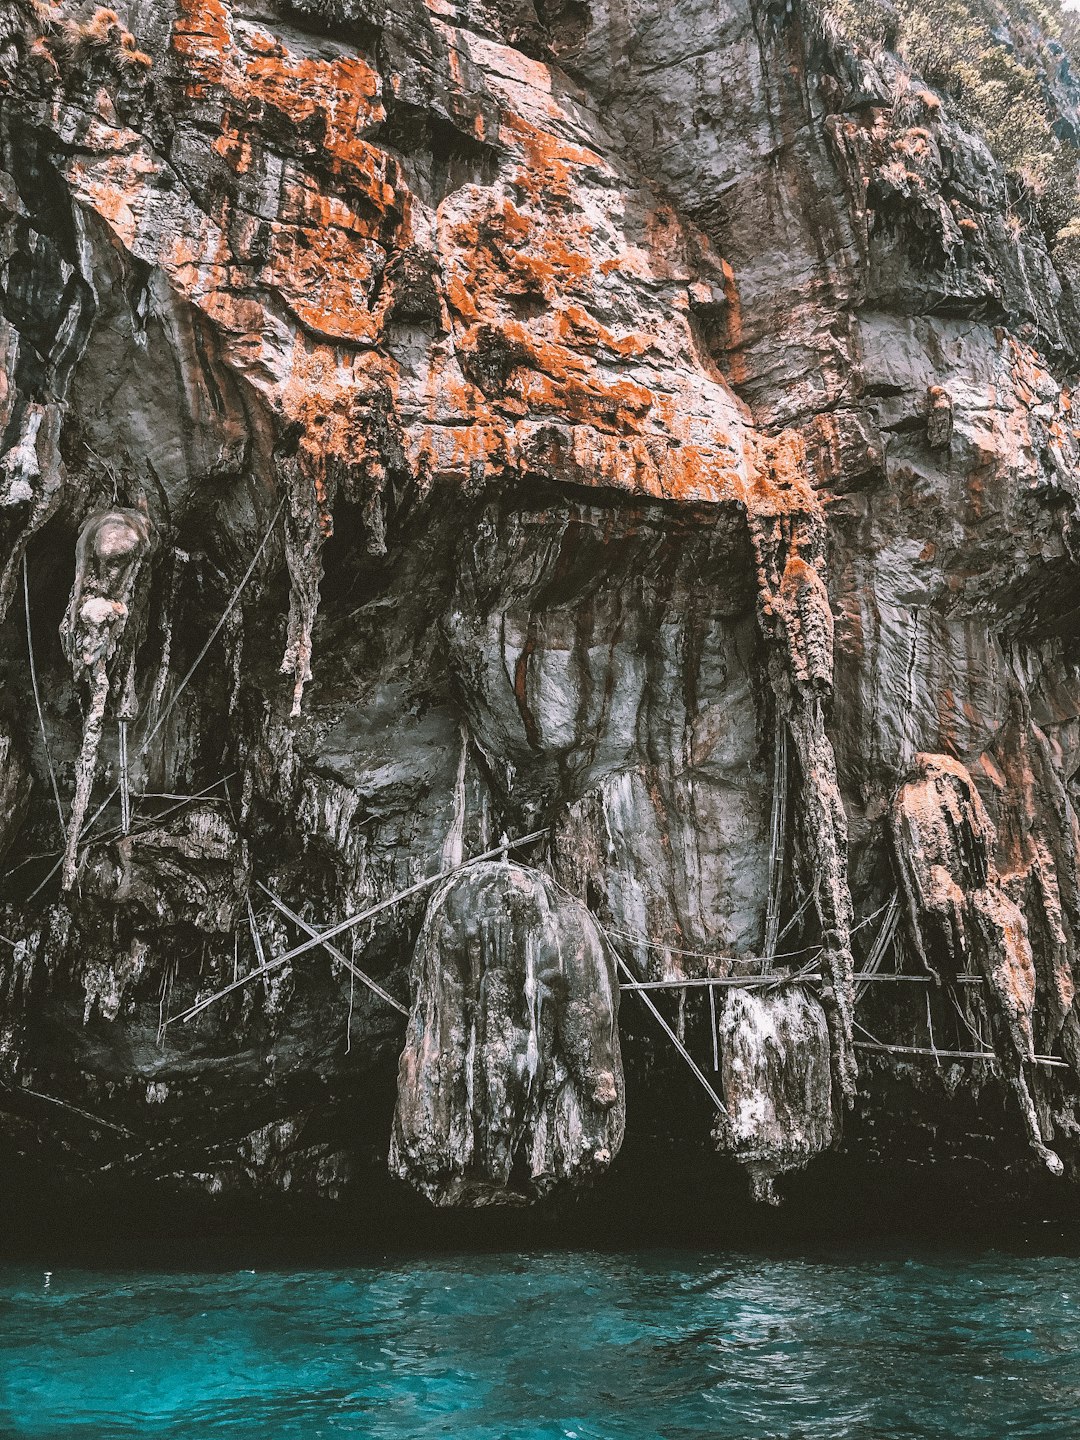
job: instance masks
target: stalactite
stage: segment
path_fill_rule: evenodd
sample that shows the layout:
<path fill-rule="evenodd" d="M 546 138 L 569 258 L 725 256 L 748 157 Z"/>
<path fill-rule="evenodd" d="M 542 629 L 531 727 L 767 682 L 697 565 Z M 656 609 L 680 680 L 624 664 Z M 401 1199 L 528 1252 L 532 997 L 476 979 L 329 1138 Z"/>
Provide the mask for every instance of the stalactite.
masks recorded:
<path fill-rule="evenodd" d="M 607 1167 L 621 1145 L 624 1123 L 623 1077 L 617 1023 L 618 990 L 613 957 L 588 910 L 541 874 L 506 862 L 473 866 L 444 883 L 432 900 L 413 956 L 413 1004 L 399 1070 L 397 1102 L 389 1167 L 439 1205 L 518 1203 L 541 1196 L 563 1182 L 578 1183 Z"/>
<path fill-rule="evenodd" d="M 78 845 L 93 785 L 104 719 L 110 690 L 118 695 L 118 719 L 129 723 L 135 716 L 134 651 L 138 636 L 138 584 L 151 541 L 150 523 L 145 510 L 112 509 L 92 514 L 83 525 L 77 542 L 75 579 L 61 628 L 62 644 L 85 703 L 82 741 L 76 768 L 76 787 L 68 827 L 62 872 L 62 888 L 70 890 L 76 878 Z"/>
<path fill-rule="evenodd" d="M 798 793 L 796 799 L 800 845 L 808 878 L 814 887 L 822 935 L 823 1001 L 829 1025 L 834 1080 L 839 1094 L 850 1106 L 855 1095 L 856 1063 L 852 1040 L 854 997 L 851 941 L 852 905 L 847 872 L 847 824 L 839 789 L 834 751 L 827 729 L 827 709 L 833 681 L 833 618 L 825 581 L 825 529 L 819 506 L 804 476 L 805 451 L 799 438 L 786 434 L 762 447 L 754 501 L 748 513 L 758 575 L 760 624 L 769 646 L 767 671 L 781 718 L 786 719 L 798 762 Z"/>
<path fill-rule="evenodd" d="M 319 605 L 322 574 L 322 548 L 333 533 L 332 492 L 337 486 L 328 477 L 326 466 L 317 458 L 297 454 L 284 459 L 279 467 L 286 497 L 285 552 L 291 587 L 286 649 L 280 667 L 280 673 L 292 676 L 293 684 L 290 715 L 294 718 L 300 715 L 305 686 L 311 679 L 312 636 Z"/>

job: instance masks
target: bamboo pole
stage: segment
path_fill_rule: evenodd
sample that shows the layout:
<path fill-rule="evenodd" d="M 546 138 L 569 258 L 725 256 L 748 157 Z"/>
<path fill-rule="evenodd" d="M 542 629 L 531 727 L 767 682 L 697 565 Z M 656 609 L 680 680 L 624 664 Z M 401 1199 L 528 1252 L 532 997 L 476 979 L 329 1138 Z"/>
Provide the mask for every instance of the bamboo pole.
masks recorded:
<path fill-rule="evenodd" d="M 225 996 L 315 948 L 401 902 L 439 883 L 460 871 L 482 862 L 496 859 L 507 851 L 521 848 L 545 836 L 547 830 L 539 830 L 513 840 L 505 841 L 498 846 L 459 865 L 437 873 L 321 932 L 317 932 L 299 945 L 276 957 L 185 1011 L 166 1020 L 165 1024 L 184 1023 Z"/>
<path fill-rule="evenodd" d="M 129 834 L 131 826 L 131 801 L 130 778 L 128 758 L 128 723 L 124 718 L 118 721 L 118 740 L 120 779 L 121 829 L 124 835 Z"/>
<path fill-rule="evenodd" d="M 966 1051 L 933 1049 L 926 1047 L 905 1046 L 873 1041 L 854 1041 L 854 1047 L 861 1050 L 921 1057 L 997 1061 L 1001 1059 L 994 1051 Z M 1046 1067 L 1070 1069 L 1068 1062 L 1053 1056 L 1035 1055 L 1031 1063 Z"/>
<path fill-rule="evenodd" d="M 408 1009 L 384 989 L 371 977 L 364 972 L 339 950 L 328 942 L 324 942 L 324 948 L 332 958 L 344 966 L 350 973 L 376 995 L 401 1014 L 407 1017 L 409 1013 Z M 289 907 L 262 882 L 256 882 L 258 886 L 278 909 L 283 914 L 310 937 L 318 937 L 318 932 Z"/>
<path fill-rule="evenodd" d="M 620 988 L 626 990 L 674 990 L 696 988 L 767 988 L 786 983 L 820 983 L 823 979 L 822 974 L 795 971 L 764 975 L 691 978 L 641 982 L 632 980 L 620 982 Z M 934 984 L 934 977 L 921 975 L 857 972 L 853 978 L 860 983 L 885 983 L 908 982 L 918 984 Z M 954 977 L 956 983 L 967 985 L 981 985 L 985 983 L 984 977 L 974 974 L 962 974 Z"/>
<path fill-rule="evenodd" d="M 715 986 L 708 989 L 713 1064 L 714 1073 L 719 1071 L 718 1034 L 718 1025 L 715 995 Z"/>

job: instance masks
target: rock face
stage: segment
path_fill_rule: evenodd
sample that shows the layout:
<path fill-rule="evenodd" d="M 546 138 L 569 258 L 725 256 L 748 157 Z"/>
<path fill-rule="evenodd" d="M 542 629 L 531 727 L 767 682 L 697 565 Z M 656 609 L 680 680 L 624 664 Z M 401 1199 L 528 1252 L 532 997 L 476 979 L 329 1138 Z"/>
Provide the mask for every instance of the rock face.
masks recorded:
<path fill-rule="evenodd" d="M 893 54 L 862 55 L 802 0 L 595 0 L 573 6 L 518 0 L 129 0 L 116 11 L 9 0 L 0 5 L 0 786 L 5 794 L 0 962 L 0 1158 L 7 1173 L 85 1193 L 146 1183 L 158 1194 L 334 1201 L 365 1193 L 387 1161 L 437 1202 L 476 1203 L 619 1179 L 621 1127 L 650 1126 L 635 1154 L 717 1145 L 749 1168 L 758 1189 L 837 1145 L 858 1165 L 957 1158 L 1003 1173 L 1027 1139 L 1071 1183 L 1080 1159 L 1076 1027 L 1080 733 L 1080 447 L 1069 380 L 1080 352 L 1074 275 L 1055 261 L 1018 183 Z M 1060 53 L 1042 45 L 1048 101 L 1066 129 L 1080 125 L 1077 88 Z M 716 1114 L 655 1103 L 677 1073 Z M 526 833 L 539 836 L 510 863 L 454 868 Z M 725 983 L 626 995 L 616 1028 L 615 963 L 633 984 Z"/>
<path fill-rule="evenodd" d="M 576 1181 L 604 1170 L 620 1149 L 625 1123 L 625 1094 L 618 1031 L 618 987 L 614 959 L 587 907 L 558 891 L 546 876 L 507 864 L 491 863 L 466 869 L 444 883 L 430 902 L 413 959 L 414 1001 L 399 1070 L 397 1107 L 390 1153 L 390 1168 L 438 1204 L 485 1204 L 543 1195 L 561 1182 Z"/>

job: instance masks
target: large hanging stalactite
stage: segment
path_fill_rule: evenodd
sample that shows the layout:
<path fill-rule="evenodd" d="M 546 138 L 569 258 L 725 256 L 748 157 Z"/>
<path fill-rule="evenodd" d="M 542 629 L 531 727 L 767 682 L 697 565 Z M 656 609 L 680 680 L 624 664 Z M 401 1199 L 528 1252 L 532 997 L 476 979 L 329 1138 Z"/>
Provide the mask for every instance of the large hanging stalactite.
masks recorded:
<path fill-rule="evenodd" d="M 135 686 L 135 652 L 142 609 L 139 581 L 151 544 L 151 525 L 146 510 L 116 508 L 92 514 L 83 525 L 77 544 L 75 578 L 60 632 L 63 646 L 84 701 L 84 718 L 82 742 L 76 768 L 76 788 L 68 826 L 62 872 L 62 888 L 71 889 L 76 879 L 78 846 L 93 785 L 106 708 L 110 692 L 117 696 L 117 718 L 125 727 L 137 714 Z"/>
<path fill-rule="evenodd" d="M 831 1093 L 830 1046 L 826 1015 L 816 999 L 799 986 L 786 986 L 773 993 L 760 994 L 747 989 L 731 989 L 726 996 L 719 1020 L 722 1093 L 728 1111 L 718 1117 L 714 1133 L 718 1148 L 732 1155 L 748 1171 L 755 1200 L 778 1204 L 772 1185 L 778 1176 L 804 1167 L 814 1156 L 830 1147 L 836 1134 Z"/>
<path fill-rule="evenodd" d="M 836 1093 L 850 1106 L 855 1099 L 856 1067 L 852 1036 L 854 997 L 851 941 L 852 905 L 847 872 L 847 823 L 838 781 L 835 755 L 827 727 L 827 707 L 832 691 L 834 663 L 832 611 L 825 583 L 825 527 L 818 503 L 804 477 L 805 448 L 797 436 L 787 433 L 762 447 L 757 501 L 747 514 L 757 563 L 760 625 L 769 643 L 767 671 L 781 716 L 788 725 L 798 763 L 797 828 L 809 890 L 813 889 L 821 927 L 822 965 L 826 977 L 821 996 L 828 1019 Z"/>
<path fill-rule="evenodd" d="M 413 960 L 414 999 L 398 1079 L 398 1096 L 390 1154 L 390 1169 L 441 1206 L 517 1203 L 542 1196 L 561 1183 L 579 1183 L 606 1168 L 621 1146 L 625 1120 L 623 1077 L 617 1022 L 618 992 L 614 958 L 588 910 L 539 872 L 497 862 L 468 867 L 446 882 L 431 901 Z"/>

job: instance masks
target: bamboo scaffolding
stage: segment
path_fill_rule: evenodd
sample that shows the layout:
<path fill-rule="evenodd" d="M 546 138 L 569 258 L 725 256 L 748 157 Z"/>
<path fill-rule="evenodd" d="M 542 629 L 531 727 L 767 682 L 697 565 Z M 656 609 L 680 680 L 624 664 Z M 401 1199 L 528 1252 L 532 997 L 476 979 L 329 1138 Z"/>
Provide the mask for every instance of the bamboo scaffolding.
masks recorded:
<path fill-rule="evenodd" d="M 660 1012 L 644 988 L 636 983 L 621 985 L 621 988 L 638 991 L 643 1002 L 686 1063 L 720 1114 L 727 1116 L 729 1111 L 684 1044 Z M 628 967 L 613 945 L 612 951 L 621 970 L 630 975 Z"/>
<path fill-rule="evenodd" d="M 513 840 L 504 839 L 498 846 L 458 865 L 435 874 L 321 932 L 315 932 L 306 941 L 271 960 L 181 1013 L 168 1018 L 164 1024 L 185 1023 L 227 995 L 317 947 L 325 947 L 326 942 L 461 871 L 482 862 L 499 858 L 509 851 L 519 849 L 547 835 L 547 830 L 539 830 Z"/>
<path fill-rule="evenodd" d="M 407 1007 L 398 1001 L 338 949 L 325 941 L 323 947 L 332 958 L 344 966 L 349 973 L 385 1002 L 401 1014 L 407 1017 L 409 1013 Z M 279 911 L 310 937 L 318 938 L 318 932 L 289 907 L 262 882 L 256 882 L 259 889 L 264 892 Z"/>
<path fill-rule="evenodd" d="M 283 497 L 267 529 L 246 570 L 213 630 L 154 724 L 144 736 L 136 753 L 136 758 L 141 759 L 158 733 L 234 609 L 251 577 L 284 508 L 285 502 Z M 81 840 L 86 840 L 86 832 L 104 812 L 120 791 L 119 784 L 109 792 L 87 824 L 82 827 Z M 28 898 L 32 900 L 57 872 L 63 863 L 62 858 L 54 865 Z M 62 830 L 66 830 L 61 811 Z"/>

